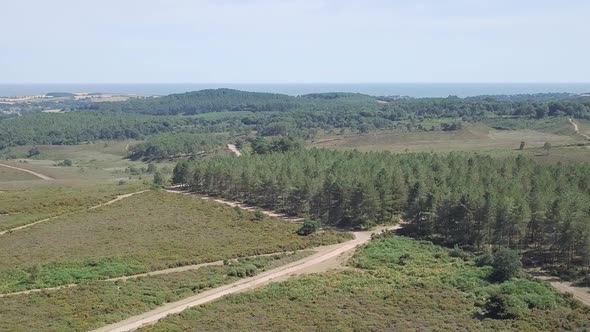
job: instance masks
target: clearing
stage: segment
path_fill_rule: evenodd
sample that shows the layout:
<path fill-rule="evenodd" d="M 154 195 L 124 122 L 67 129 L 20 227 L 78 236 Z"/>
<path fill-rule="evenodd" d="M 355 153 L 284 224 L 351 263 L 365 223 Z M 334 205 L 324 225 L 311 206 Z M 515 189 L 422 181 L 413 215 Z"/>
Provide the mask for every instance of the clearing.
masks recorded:
<path fill-rule="evenodd" d="M 501 150 L 516 150 L 519 146 L 521 141 L 526 141 L 526 148 L 541 148 L 546 141 L 555 146 L 559 145 L 574 144 L 578 142 L 576 138 L 566 135 L 561 135 L 529 129 L 507 130 L 499 130 L 480 124 L 466 124 L 463 129 L 455 131 L 409 132 L 403 133 L 388 131 L 378 131 L 363 135 L 352 134 L 329 136 L 313 141 L 311 146 L 334 149 L 356 149 L 360 151 L 424 152 L 449 152 L 453 151 L 494 152 Z"/>

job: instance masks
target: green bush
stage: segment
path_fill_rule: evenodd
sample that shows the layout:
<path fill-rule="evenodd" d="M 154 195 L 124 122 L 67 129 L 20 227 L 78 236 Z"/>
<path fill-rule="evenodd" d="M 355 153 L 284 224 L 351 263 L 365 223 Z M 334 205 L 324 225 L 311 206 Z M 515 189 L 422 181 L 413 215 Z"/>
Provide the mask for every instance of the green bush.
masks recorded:
<path fill-rule="evenodd" d="M 254 213 L 254 220 L 260 221 L 264 220 L 265 216 L 265 215 L 263 211 L 259 209 L 257 209 Z"/>
<path fill-rule="evenodd" d="M 315 233 L 320 227 L 318 222 L 317 221 L 309 220 L 305 220 L 302 226 L 297 232 L 297 234 L 304 236 L 306 236 Z"/>
<path fill-rule="evenodd" d="M 492 281 L 503 282 L 512 278 L 518 275 L 521 269 L 522 265 L 520 257 L 518 253 L 514 250 L 507 248 L 502 247 L 494 252 L 492 265 L 493 269 L 493 272 L 491 276 Z"/>
<path fill-rule="evenodd" d="M 471 257 L 471 254 L 462 249 L 457 246 L 459 245 L 455 245 L 453 249 L 449 251 L 449 256 L 463 259 L 464 260 L 469 259 L 467 258 Z"/>
<path fill-rule="evenodd" d="M 487 252 L 477 256 L 475 259 L 476 266 L 480 267 L 487 266 L 492 266 L 494 258 L 494 257 L 491 253 Z"/>
<path fill-rule="evenodd" d="M 491 295 L 485 306 L 487 313 L 490 317 L 505 319 L 511 319 L 521 317 L 531 309 L 548 310 L 556 308 L 562 301 L 559 295 L 549 289 L 540 283 L 521 279 L 506 282 L 491 289 Z"/>
<path fill-rule="evenodd" d="M 524 315 L 528 310 L 527 304 L 523 300 L 516 296 L 511 295 L 507 294 L 499 293 L 493 295 L 489 300 L 486 306 L 486 310 L 488 315 L 493 318 L 508 319 L 513 319 L 518 318 Z"/>

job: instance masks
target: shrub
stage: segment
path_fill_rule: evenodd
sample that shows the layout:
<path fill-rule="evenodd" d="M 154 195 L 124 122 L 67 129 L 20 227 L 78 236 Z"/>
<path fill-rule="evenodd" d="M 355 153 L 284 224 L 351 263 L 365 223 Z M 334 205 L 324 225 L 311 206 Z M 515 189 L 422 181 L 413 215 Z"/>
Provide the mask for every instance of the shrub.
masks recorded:
<path fill-rule="evenodd" d="M 471 255 L 467 252 L 458 247 L 458 245 L 455 245 L 453 249 L 449 252 L 449 256 L 463 259 L 464 260 L 468 259 Z"/>
<path fill-rule="evenodd" d="M 297 232 L 297 234 L 304 236 L 306 236 L 315 233 L 319 228 L 319 223 L 315 221 L 311 220 L 305 220 L 302 226 Z"/>
<path fill-rule="evenodd" d="M 489 316 L 496 318 L 507 319 L 511 319 L 520 317 L 531 309 L 548 310 L 556 308 L 561 301 L 560 296 L 539 282 L 519 279 L 516 279 L 497 286 L 493 286 L 492 294 L 486 304 L 485 308 Z"/>
<path fill-rule="evenodd" d="M 156 171 L 154 175 L 153 184 L 157 186 L 161 186 L 165 184 L 165 182 L 166 182 L 164 178 L 160 172 Z"/>
<path fill-rule="evenodd" d="M 28 152 L 28 156 L 29 158 L 39 155 L 41 153 L 39 149 L 37 148 L 39 147 L 32 147 Z"/>
<path fill-rule="evenodd" d="M 66 167 L 70 167 L 74 165 L 73 164 L 72 160 L 68 159 L 67 159 L 63 160 L 64 161 L 58 163 L 58 166 Z"/>
<path fill-rule="evenodd" d="M 522 265 L 520 257 L 516 251 L 506 248 L 501 248 L 497 249 L 493 256 L 493 264 L 492 262 L 493 272 L 491 276 L 493 281 L 502 282 L 506 281 L 519 274 Z"/>
<path fill-rule="evenodd" d="M 157 166 L 153 163 L 149 163 L 147 167 L 147 173 L 150 173 L 151 174 L 156 172 L 157 170 Z"/>
<path fill-rule="evenodd" d="M 265 215 L 262 210 L 258 209 L 254 212 L 254 220 L 256 220 L 260 221 L 264 220 L 265 216 Z"/>
<path fill-rule="evenodd" d="M 475 260 L 476 266 L 480 267 L 487 266 L 492 266 L 494 257 L 493 256 L 491 253 L 487 252 L 485 253 L 480 255 L 475 258 Z"/>
<path fill-rule="evenodd" d="M 495 318 L 508 319 L 512 319 L 520 317 L 528 311 L 528 307 L 525 301 L 516 296 L 511 295 L 507 294 L 499 293 L 493 295 L 488 301 L 485 308 L 489 316 Z"/>

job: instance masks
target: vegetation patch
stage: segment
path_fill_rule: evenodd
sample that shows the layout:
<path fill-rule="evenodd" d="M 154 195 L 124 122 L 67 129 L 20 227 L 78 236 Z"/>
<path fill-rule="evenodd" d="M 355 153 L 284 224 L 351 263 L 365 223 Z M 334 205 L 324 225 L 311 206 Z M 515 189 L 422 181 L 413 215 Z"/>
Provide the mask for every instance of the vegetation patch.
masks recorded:
<path fill-rule="evenodd" d="M 0 182 L 19 181 L 36 180 L 40 179 L 37 177 L 29 173 L 1 166 L 0 167 Z"/>
<path fill-rule="evenodd" d="M 352 235 L 339 232 L 325 232 L 304 237 L 296 235 L 299 225 L 269 218 L 254 222 L 253 214 L 246 211 L 237 212 L 233 208 L 185 195 L 154 191 L 131 197 L 104 207 L 55 219 L 28 229 L 7 234 L 0 243 L 0 291 L 5 293 L 25 289 L 56 286 L 65 284 L 158 270 L 166 268 L 261 254 L 295 250 L 336 243 L 350 239 Z"/>
<path fill-rule="evenodd" d="M 119 321 L 140 313 L 151 310 L 165 303 L 179 300 L 197 294 L 206 290 L 236 281 L 240 278 L 250 276 L 303 258 L 311 253 L 306 251 L 269 256 L 234 260 L 228 261 L 226 266 L 208 266 L 196 270 L 110 282 L 96 281 L 86 283 L 77 287 L 48 292 L 17 295 L 0 298 L 0 331 L 86 331 Z M 248 270 L 248 274 L 235 272 Z"/>
<path fill-rule="evenodd" d="M 355 254 L 350 264 L 360 269 L 301 277 L 246 293 L 226 297 L 213 303 L 190 309 L 178 315 L 168 317 L 141 331 L 208 331 L 231 330 L 281 330 L 298 331 L 321 330 L 418 330 L 441 331 L 457 330 L 478 331 L 549 331 L 553 330 L 580 331 L 590 328 L 590 310 L 560 295 L 538 282 L 515 278 L 500 284 L 491 284 L 487 278 L 491 271 L 489 266 L 477 267 L 472 257 L 460 258 L 451 256 L 450 251 L 428 242 L 395 236 L 377 238 Z M 508 315 L 492 317 L 492 308 L 498 303 Z M 496 300 L 505 294 L 510 294 L 506 300 Z"/>
<path fill-rule="evenodd" d="M 9 229 L 44 219 L 65 214 L 83 210 L 114 199 L 119 195 L 135 192 L 141 190 L 144 186 L 137 184 L 125 184 L 123 185 L 66 186 L 43 186 L 32 189 L 20 190 L 14 190 L 3 192 L 0 201 L 0 215 L 4 215 L 4 219 L 0 219 L 0 231 Z"/>

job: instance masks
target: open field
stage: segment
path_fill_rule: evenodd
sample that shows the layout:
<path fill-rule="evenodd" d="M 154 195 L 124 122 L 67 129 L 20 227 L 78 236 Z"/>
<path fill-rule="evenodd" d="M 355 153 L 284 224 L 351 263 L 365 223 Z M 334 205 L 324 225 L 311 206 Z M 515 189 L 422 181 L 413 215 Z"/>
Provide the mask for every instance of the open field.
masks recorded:
<path fill-rule="evenodd" d="M 507 122 L 511 127 L 504 130 L 499 130 L 480 123 L 465 125 L 463 129 L 455 131 L 414 132 L 377 131 L 364 135 L 351 134 L 322 136 L 310 142 L 310 146 L 315 147 L 342 150 L 355 149 L 361 151 L 389 151 L 398 153 L 407 152 L 434 152 L 445 153 L 453 151 L 462 151 L 493 154 L 497 155 L 518 154 L 522 153 L 541 162 L 590 162 L 590 148 L 585 146 L 568 146 L 587 142 L 580 136 L 575 134 L 573 128 L 566 119 L 558 119 L 553 121 L 545 121 L 528 123 L 520 123 L 513 120 L 499 122 L 505 126 Z M 553 147 L 548 153 L 542 147 L 548 141 Z M 525 141 L 525 150 L 518 150 L 521 141 Z M 497 127 L 501 125 L 494 122 Z"/>
<path fill-rule="evenodd" d="M 0 166 L 0 182 L 24 181 L 33 180 L 38 180 L 39 178 L 29 173 L 18 170 Z"/>
<path fill-rule="evenodd" d="M 0 203 L 0 231 L 9 229 L 40 220 L 52 217 L 83 210 L 108 201 L 113 199 L 117 196 L 141 190 L 146 187 L 138 183 L 119 185 L 112 184 L 108 185 L 80 186 L 42 186 L 32 189 L 2 191 Z"/>
<path fill-rule="evenodd" d="M 4 164 L 29 170 L 45 175 L 53 179 L 51 184 L 39 179 L 30 179 L 35 181 L 3 181 L 0 176 L 0 190 L 12 190 L 37 188 L 43 186 L 65 185 L 70 186 L 90 186 L 107 183 L 115 184 L 121 181 L 130 183 L 137 182 L 151 183 L 153 175 L 144 172 L 148 165 L 143 162 L 126 159 L 128 146 L 138 143 L 139 141 L 129 141 L 112 141 L 79 145 L 46 145 L 36 146 L 41 153 L 32 159 L 25 159 L 31 146 L 14 147 L 0 151 L 0 157 L 17 157 L 22 159 L 1 160 Z M 165 174 L 170 174 L 175 164 L 171 162 L 161 162 L 156 165 Z M 72 161 L 72 167 L 57 166 L 66 159 Z"/>
<path fill-rule="evenodd" d="M 170 267 L 201 263 L 236 257 L 301 249 L 340 242 L 350 238 L 349 234 L 334 232 L 326 232 L 305 237 L 295 235 L 299 225 L 271 219 L 254 222 L 252 213 L 195 198 L 155 191 L 134 196 L 104 207 L 55 219 L 24 230 L 5 235 L 0 242 L 0 291 L 4 293 L 26 289 L 50 287 L 90 280 L 140 273 Z"/>
<path fill-rule="evenodd" d="M 127 147 L 142 142 L 134 140 L 125 140 L 123 141 L 110 141 L 87 144 L 75 145 L 40 145 L 36 146 L 40 154 L 34 157 L 35 160 L 48 160 L 57 162 L 67 159 L 74 161 L 74 166 L 103 168 L 132 165 L 137 163 L 124 159 L 127 155 Z M 3 155 L 21 159 L 27 158 L 28 152 L 33 146 L 20 146 L 6 149 L 2 151 Z"/>
<path fill-rule="evenodd" d="M 127 318 L 127 317 L 147 311 L 163 304 L 197 294 L 213 287 L 217 287 L 302 258 L 310 254 L 311 252 L 292 253 L 230 261 L 227 265 L 203 267 L 197 270 L 140 278 L 131 280 L 112 282 L 95 281 L 70 289 L 0 298 L 0 330 L 21 331 L 85 331 Z"/>
<path fill-rule="evenodd" d="M 542 331 L 561 330 L 580 331 L 590 328 L 590 310 L 558 294 L 541 283 L 519 277 L 496 285 L 486 280 L 491 271 L 489 266 L 477 267 L 472 257 L 459 258 L 451 251 L 430 244 L 402 237 L 392 236 L 374 240 L 354 255 L 351 265 L 357 269 L 301 277 L 285 282 L 271 285 L 259 290 L 226 297 L 216 302 L 191 309 L 177 315 L 168 317 L 151 327 L 146 327 L 141 331 L 226 331 L 272 330 L 279 331 L 340 330 L 376 331 L 407 330 L 447 331 L 452 330 L 483 331 Z M 498 297 L 507 297 L 505 305 L 508 315 L 500 318 L 490 314 Z"/>
<path fill-rule="evenodd" d="M 460 130 L 454 131 L 416 132 L 399 133 L 388 131 L 382 131 L 361 135 L 346 135 L 321 138 L 312 142 L 312 146 L 325 148 L 340 149 L 356 149 L 360 151 L 427 152 L 471 151 L 476 152 L 492 152 L 504 149 L 517 149 L 521 141 L 525 141 L 527 147 L 542 147 L 545 142 L 549 142 L 553 145 L 573 144 L 579 141 L 575 138 L 570 136 L 553 134 L 529 129 L 509 130 L 498 130 L 479 124 L 470 124 Z"/>

